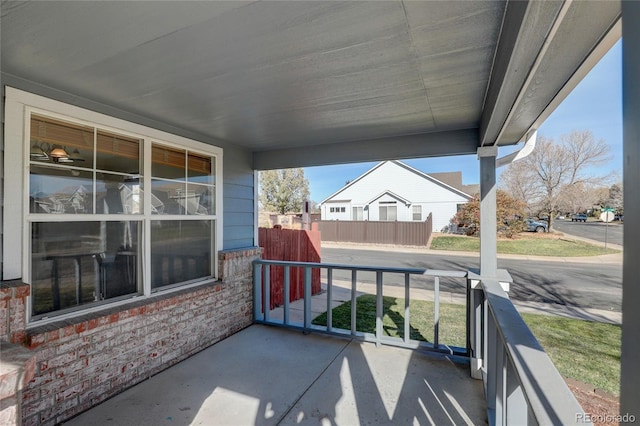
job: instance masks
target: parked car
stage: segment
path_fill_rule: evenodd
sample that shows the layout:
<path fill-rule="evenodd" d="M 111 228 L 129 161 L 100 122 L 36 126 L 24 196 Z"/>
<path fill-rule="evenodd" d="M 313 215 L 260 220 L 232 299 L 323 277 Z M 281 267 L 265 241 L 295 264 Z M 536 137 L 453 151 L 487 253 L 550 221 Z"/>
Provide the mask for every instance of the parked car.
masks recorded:
<path fill-rule="evenodd" d="M 531 218 L 527 218 L 525 222 L 527 227 L 527 231 L 534 232 L 547 232 L 548 230 L 548 223 L 544 221 L 536 220 Z"/>
<path fill-rule="evenodd" d="M 587 220 L 587 215 L 585 214 L 574 214 L 571 219 L 573 223 L 574 222 L 581 222 L 579 221 L 586 222 Z"/>

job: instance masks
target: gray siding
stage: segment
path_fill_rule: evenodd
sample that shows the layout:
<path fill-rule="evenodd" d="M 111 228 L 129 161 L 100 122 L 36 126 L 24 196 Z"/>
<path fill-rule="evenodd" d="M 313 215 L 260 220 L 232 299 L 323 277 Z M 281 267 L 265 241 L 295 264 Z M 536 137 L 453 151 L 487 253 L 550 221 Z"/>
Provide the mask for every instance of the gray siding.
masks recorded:
<path fill-rule="evenodd" d="M 73 105 L 153 128 L 223 148 L 223 175 L 224 205 L 223 218 L 224 234 L 223 245 L 220 249 L 234 249 L 255 246 L 254 235 L 254 180 L 252 166 L 252 153 L 240 147 L 193 132 L 172 126 L 107 105 L 83 98 L 7 74 L 1 74 L 0 81 L 2 85 L 6 85 Z M 0 162 L 0 180 L 4 177 L 2 164 Z M 0 143 L 0 161 L 4 146 Z M 0 218 L 0 233 L 2 228 L 2 223 Z"/>
<path fill-rule="evenodd" d="M 249 151 L 230 148 L 225 148 L 224 155 L 224 167 L 223 171 L 224 177 L 224 212 L 223 216 L 224 230 L 224 249 L 230 249 L 256 246 L 258 242 L 254 241 L 254 176 L 252 168 L 252 155 Z"/>

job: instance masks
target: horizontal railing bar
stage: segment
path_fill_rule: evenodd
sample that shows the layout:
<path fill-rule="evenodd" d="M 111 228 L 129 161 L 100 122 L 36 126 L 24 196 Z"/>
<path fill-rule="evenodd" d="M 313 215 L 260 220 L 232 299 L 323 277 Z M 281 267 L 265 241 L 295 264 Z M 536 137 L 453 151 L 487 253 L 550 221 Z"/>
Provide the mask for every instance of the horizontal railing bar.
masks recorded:
<path fill-rule="evenodd" d="M 529 407 L 538 424 L 572 424 L 576 422 L 577 413 L 585 413 L 552 362 L 520 315 L 506 293 L 497 280 L 484 278 L 481 282 L 485 295 L 489 311 L 494 321 L 500 344 L 504 346 L 505 352 L 515 371 L 522 387 Z"/>
<path fill-rule="evenodd" d="M 423 275 L 430 276 L 448 277 L 461 278 L 466 278 L 469 272 L 465 271 L 461 271 L 441 270 L 428 269 L 424 271 Z"/>
<path fill-rule="evenodd" d="M 255 320 L 254 324 L 275 325 L 289 329 L 319 332 L 323 334 L 344 337 L 370 343 L 376 343 L 376 337 L 374 333 L 360 332 L 356 332 L 352 334 L 350 330 L 339 328 L 334 328 L 330 331 L 326 331 L 326 326 L 312 325 L 306 329 L 303 323 L 297 322 L 290 322 L 288 325 L 281 322 L 274 323 L 273 321 Z M 436 352 L 463 357 L 466 357 L 466 348 L 454 346 L 439 345 L 436 349 L 432 343 L 412 339 L 406 342 L 402 338 L 387 336 L 383 336 L 380 340 L 381 343 L 411 349 L 419 349 L 431 352 Z"/>
<path fill-rule="evenodd" d="M 376 272 L 395 273 L 423 274 L 427 271 L 425 269 L 409 268 L 380 267 L 372 266 L 359 266 L 340 264 L 338 264 L 311 262 L 284 261 L 259 259 L 254 261 L 254 263 L 261 264 L 265 264 L 279 266 L 304 267 L 321 268 L 328 268 L 346 270 L 352 270 Z"/>

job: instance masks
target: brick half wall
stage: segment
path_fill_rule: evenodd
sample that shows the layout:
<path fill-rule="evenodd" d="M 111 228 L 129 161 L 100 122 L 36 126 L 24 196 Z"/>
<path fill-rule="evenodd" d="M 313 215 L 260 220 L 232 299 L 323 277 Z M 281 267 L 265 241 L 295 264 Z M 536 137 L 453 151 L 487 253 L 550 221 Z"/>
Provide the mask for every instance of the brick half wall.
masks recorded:
<path fill-rule="evenodd" d="M 252 324 L 252 261 L 262 256 L 260 247 L 219 252 L 219 268 L 221 279 L 167 294 L 158 295 L 115 308 L 27 330 L 26 345 L 35 355 L 35 376 L 24 389 L 22 395 L 22 417 L 24 425 L 53 425 L 64 421 L 86 410 Z"/>

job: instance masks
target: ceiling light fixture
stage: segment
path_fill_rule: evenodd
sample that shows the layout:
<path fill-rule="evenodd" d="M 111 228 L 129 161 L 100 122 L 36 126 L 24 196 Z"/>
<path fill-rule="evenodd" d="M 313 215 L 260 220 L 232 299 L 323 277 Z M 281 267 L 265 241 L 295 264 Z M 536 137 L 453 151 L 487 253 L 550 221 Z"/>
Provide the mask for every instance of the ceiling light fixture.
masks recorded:
<path fill-rule="evenodd" d="M 61 162 L 68 162 L 69 158 L 68 154 L 63 148 L 58 145 L 55 145 L 49 154 L 49 155 L 54 161 Z"/>

